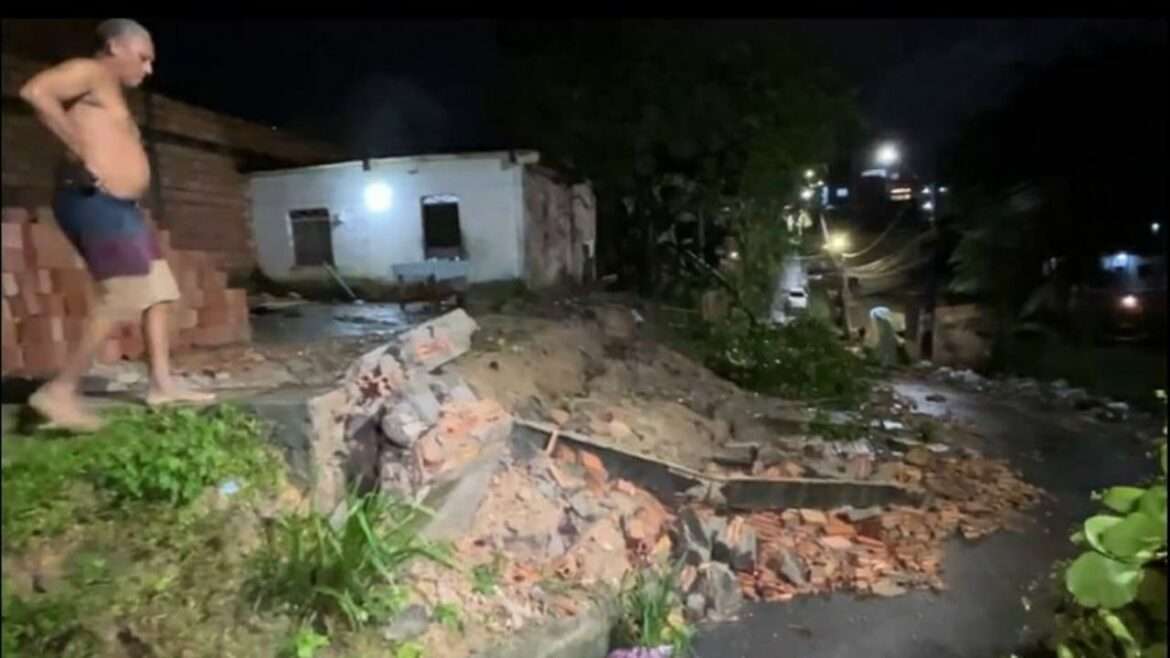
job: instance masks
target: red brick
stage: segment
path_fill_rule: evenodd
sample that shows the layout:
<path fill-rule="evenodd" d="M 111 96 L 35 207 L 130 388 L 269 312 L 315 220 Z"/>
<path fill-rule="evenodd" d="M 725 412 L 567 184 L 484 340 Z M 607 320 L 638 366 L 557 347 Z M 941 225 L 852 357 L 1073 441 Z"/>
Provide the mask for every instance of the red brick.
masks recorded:
<path fill-rule="evenodd" d="M 66 317 L 62 319 L 63 332 L 66 342 L 71 344 L 75 344 L 79 343 L 85 331 L 87 321 L 85 318 L 73 317 Z"/>
<path fill-rule="evenodd" d="M 39 300 L 39 296 L 35 290 L 35 285 L 31 285 L 27 278 L 28 272 L 20 274 L 18 278 L 20 285 L 20 289 L 19 296 L 13 299 L 19 299 L 21 303 L 20 310 L 23 312 L 17 317 L 27 317 L 40 315 L 42 311 Z"/>
<path fill-rule="evenodd" d="M 38 301 L 42 310 L 42 314 L 46 316 L 57 317 L 63 317 L 67 316 L 65 298 L 63 295 L 56 294 L 38 295 Z"/>
<path fill-rule="evenodd" d="M 126 359 L 135 360 L 141 359 L 145 353 L 145 346 L 143 341 L 140 337 L 130 336 L 123 336 L 117 340 L 120 343 L 122 354 Z"/>
<path fill-rule="evenodd" d="M 0 254 L 0 270 L 13 273 L 22 272 L 27 268 L 27 257 L 24 251 L 19 249 L 3 248 Z"/>
<path fill-rule="evenodd" d="M 32 264 L 44 268 L 79 269 L 84 268 L 84 263 L 73 246 L 57 226 L 52 224 L 36 223 L 26 225 L 26 244 L 25 249 L 32 254 Z"/>
<path fill-rule="evenodd" d="M 9 346 L 15 346 L 18 342 L 18 331 L 15 321 L 10 317 L 5 314 L 3 317 L 0 317 L 0 345 Z"/>
<path fill-rule="evenodd" d="M 41 343 L 30 345 L 22 344 L 24 366 L 23 371 L 30 375 L 37 376 L 46 376 L 54 374 L 60 370 L 69 354 L 69 346 L 63 341 L 57 342 Z"/>
<path fill-rule="evenodd" d="M 0 221 L 6 224 L 10 223 L 15 224 L 29 223 L 32 218 L 28 209 L 12 207 L 0 209 Z"/>
<path fill-rule="evenodd" d="M 207 306 L 198 313 L 198 326 L 202 328 L 214 328 L 224 326 L 232 326 L 233 317 L 227 308 L 222 306 Z"/>
<path fill-rule="evenodd" d="M 10 249 L 23 249 L 24 243 L 24 230 L 20 224 L 12 223 L 2 223 L 0 226 L 0 246 Z"/>
<path fill-rule="evenodd" d="M 3 272 L 0 276 L 0 281 L 2 281 L 2 286 L 3 296 L 8 297 L 12 297 L 19 294 L 20 286 L 17 278 L 12 272 Z"/>
<path fill-rule="evenodd" d="M 57 223 L 54 212 L 50 206 L 40 206 L 36 208 L 35 217 L 36 222 L 46 224 L 57 225 Z"/>
<path fill-rule="evenodd" d="M 197 289 L 181 290 L 182 300 L 187 307 L 194 309 L 202 309 L 206 304 L 206 297 L 203 291 Z"/>
<path fill-rule="evenodd" d="M 4 344 L 0 346 L 0 372 L 7 373 L 16 372 L 20 372 L 24 370 L 24 365 L 23 352 L 18 345 Z"/>
<path fill-rule="evenodd" d="M 106 341 L 99 349 L 96 358 L 99 362 L 106 364 L 111 364 L 120 361 L 123 355 L 120 341 L 114 337 Z"/>
<path fill-rule="evenodd" d="M 234 331 L 232 327 L 222 325 L 214 327 L 203 327 L 193 330 L 192 341 L 193 345 L 201 347 L 217 346 L 230 344 L 236 340 Z"/>
<path fill-rule="evenodd" d="M 63 318 L 56 316 L 43 315 L 34 317 L 26 318 L 19 325 L 19 337 L 21 344 L 27 347 L 50 343 L 62 342 L 65 340 Z"/>
<path fill-rule="evenodd" d="M 202 274 L 201 281 L 202 288 L 206 291 L 213 291 L 218 292 L 226 290 L 227 286 L 227 276 L 225 272 L 205 269 Z"/>
<path fill-rule="evenodd" d="M 51 294 L 55 292 L 52 278 L 50 270 L 44 268 L 36 270 L 37 280 L 37 284 L 36 288 L 38 293 L 45 295 Z"/>
<path fill-rule="evenodd" d="M 204 303 L 201 308 L 213 308 L 224 309 L 228 306 L 226 293 L 226 289 L 204 289 L 202 292 Z"/>

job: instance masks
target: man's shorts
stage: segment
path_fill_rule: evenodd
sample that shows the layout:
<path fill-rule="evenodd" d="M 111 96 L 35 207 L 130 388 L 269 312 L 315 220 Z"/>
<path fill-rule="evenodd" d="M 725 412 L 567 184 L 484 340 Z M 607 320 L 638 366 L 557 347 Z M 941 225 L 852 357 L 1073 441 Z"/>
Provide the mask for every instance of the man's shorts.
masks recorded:
<path fill-rule="evenodd" d="M 155 235 L 148 227 L 136 202 L 111 196 L 93 187 L 60 187 L 56 194 L 53 207 L 58 223 L 84 260 L 94 280 L 98 299 L 94 312 L 121 321 L 133 319 L 147 309 L 160 303 L 176 301 L 180 296 L 176 281 L 167 262 L 163 257 Z"/>

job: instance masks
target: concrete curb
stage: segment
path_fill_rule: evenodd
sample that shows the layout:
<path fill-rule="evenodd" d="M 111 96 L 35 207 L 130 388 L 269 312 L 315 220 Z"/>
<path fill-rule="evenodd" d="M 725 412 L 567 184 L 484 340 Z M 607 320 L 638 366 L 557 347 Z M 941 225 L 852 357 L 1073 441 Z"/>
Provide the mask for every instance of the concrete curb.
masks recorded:
<path fill-rule="evenodd" d="M 473 654 L 473 658 L 605 658 L 609 651 L 610 635 L 618 616 L 616 594 L 610 593 L 593 601 L 589 608 L 574 617 L 556 620 L 521 632 L 515 637 L 487 650 Z"/>

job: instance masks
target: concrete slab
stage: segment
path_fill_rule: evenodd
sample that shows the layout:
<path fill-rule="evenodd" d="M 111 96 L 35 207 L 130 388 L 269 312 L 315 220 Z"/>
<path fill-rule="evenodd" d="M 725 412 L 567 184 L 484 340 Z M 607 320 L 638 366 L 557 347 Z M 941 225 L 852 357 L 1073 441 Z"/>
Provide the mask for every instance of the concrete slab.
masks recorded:
<path fill-rule="evenodd" d="M 609 651 L 610 634 L 618 616 L 616 596 L 610 593 L 601 595 L 585 610 L 571 618 L 561 619 L 530 629 L 526 629 L 502 644 L 485 651 L 473 654 L 474 658 L 605 658 Z"/>

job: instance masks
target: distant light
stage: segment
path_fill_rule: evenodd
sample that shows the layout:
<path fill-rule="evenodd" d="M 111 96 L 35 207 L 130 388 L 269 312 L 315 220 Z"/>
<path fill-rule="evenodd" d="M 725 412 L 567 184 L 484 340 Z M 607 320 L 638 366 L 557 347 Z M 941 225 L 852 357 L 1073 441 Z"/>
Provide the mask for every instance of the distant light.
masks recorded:
<path fill-rule="evenodd" d="M 1151 231 L 1155 235 L 1159 233 L 1160 229 L 1160 223 L 1156 222 L 1152 222 L 1150 227 Z"/>
<path fill-rule="evenodd" d="M 948 192 L 948 188 L 945 186 L 941 186 L 943 187 L 939 187 L 938 191 L 943 194 L 945 194 Z"/>
<path fill-rule="evenodd" d="M 1140 306 L 1140 300 L 1134 295 L 1131 294 L 1123 296 L 1120 300 L 1120 306 L 1127 310 L 1137 310 Z"/>
<path fill-rule="evenodd" d="M 824 181 L 822 180 L 817 180 L 815 184 L 816 187 L 824 187 L 825 185 Z"/>
<path fill-rule="evenodd" d="M 1128 263 L 1129 259 L 1129 254 L 1125 252 L 1120 252 L 1115 255 L 1114 260 L 1114 265 L 1117 267 L 1126 267 Z"/>
<path fill-rule="evenodd" d="M 837 188 L 835 192 L 837 198 L 847 198 L 849 194 L 848 188 Z"/>
<path fill-rule="evenodd" d="M 934 211 L 934 205 L 932 201 L 927 201 L 922 204 L 922 209 L 926 211 Z"/>
<path fill-rule="evenodd" d="M 813 196 L 814 193 L 812 189 L 808 188 L 805 188 L 801 191 L 800 195 L 803 200 L 810 200 Z"/>
<path fill-rule="evenodd" d="M 926 195 L 931 195 L 932 193 L 932 189 L 928 186 L 923 188 L 922 193 Z"/>
<path fill-rule="evenodd" d="M 739 259 L 739 255 L 738 251 L 737 251 L 732 250 L 728 255 L 729 259 L 732 260 L 737 260 Z"/>
<path fill-rule="evenodd" d="M 889 178 L 893 180 L 897 180 L 900 178 L 900 174 L 896 171 L 895 171 L 890 174 Z"/>
<path fill-rule="evenodd" d="M 876 177 L 887 178 L 887 171 L 884 169 L 869 169 L 871 170 L 866 170 L 861 173 L 861 177 Z"/>
<path fill-rule="evenodd" d="M 381 181 L 368 184 L 364 191 L 364 201 L 367 209 L 373 212 L 381 212 L 387 210 L 391 207 L 393 198 L 393 192 L 389 185 Z"/>
<path fill-rule="evenodd" d="M 804 177 L 807 179 L 812 179 L 815 175 L 815 171 L 812 169 L 807 169 L 804 173 Z"/>
<path fill-rule="evenodd" d="M 849 236 L 845 233 L 840 232 L 829 235 L 825 245 L 825 250 L 831 253 L 840 253 L 846 250 L 849 246 Z"/>
<path fill-rule="evenodd" d="M 882 144 L 877 150 L 875 154 L 875 159 L 878 164 L 884 166 L 890 166 L 900 161 L 901 155 L 897 147 L 892 144 Z"/>

